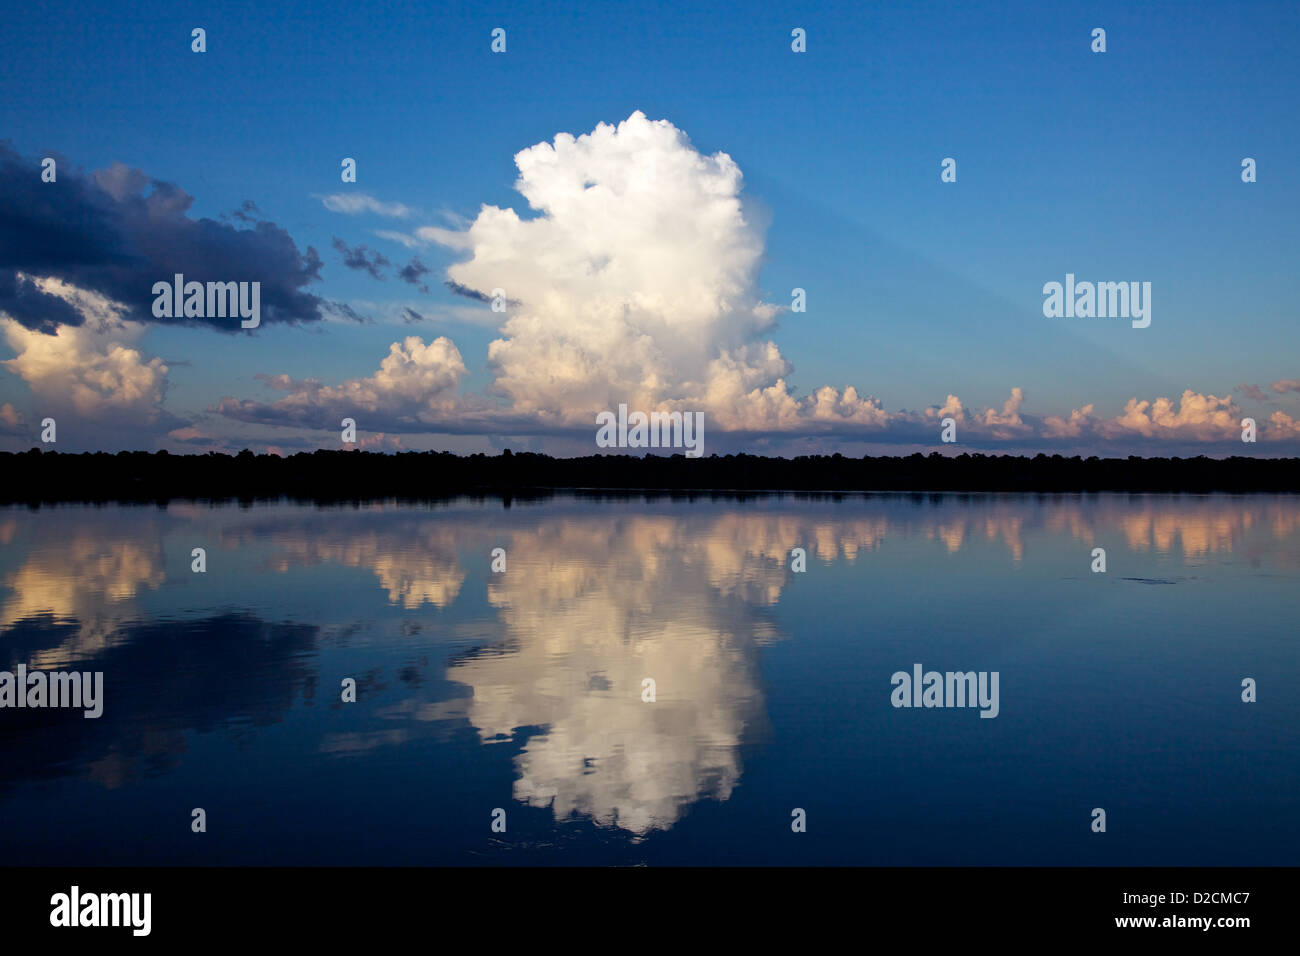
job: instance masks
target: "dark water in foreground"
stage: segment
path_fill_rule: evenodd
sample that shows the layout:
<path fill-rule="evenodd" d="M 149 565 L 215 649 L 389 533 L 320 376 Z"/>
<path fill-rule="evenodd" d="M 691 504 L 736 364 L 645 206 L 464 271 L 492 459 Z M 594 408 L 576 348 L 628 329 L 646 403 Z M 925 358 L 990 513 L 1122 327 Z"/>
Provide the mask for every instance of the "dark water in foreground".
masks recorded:
<path fill-rule="evenodd" d="M 882 496 L 843 499 L 767 498 L 754 501 L 572 500 L 317 508 L 301 505 L 0 508 L 0 653 L 4 666 L 104 672 L 104 715 L 84 720 L 81 711 L 0 709 L 0 864 L 1298 864 L 1300 775 L 1300 497 L 1018 496 Z M 977 708 L 893 708 L 891 674 L 924 670 L 999 672 L 998 716 L 982 719 Z M 1107 573 L 1091 573 L 1092 548 L 1107 549 Z M 807 573 L 792 573 L 790 550 L 807 549 Z M 207 573 L 190 571 L 193 547 L 207 549 Z M 1092 808 L 1107 810 L 1107 833 L 1091 833 Z M 207 810 L 207 833 L 190 832 L 194 807 Z M 1258 703 L 1241 701 L 1244 677 L 1258 682 Z M 357 681 L 357 703 L 340 701 L 342 680 Z M 507 571 L 491 572 L 492 549 L 505 548 Z M 807 833 L 791 832 L 793 809 L 806 811 Z M 506 833 L 491 831 L 494 808 L 506 811 Z M 642 701 L 642 679 L 655 679 L 656 701 Z"/>

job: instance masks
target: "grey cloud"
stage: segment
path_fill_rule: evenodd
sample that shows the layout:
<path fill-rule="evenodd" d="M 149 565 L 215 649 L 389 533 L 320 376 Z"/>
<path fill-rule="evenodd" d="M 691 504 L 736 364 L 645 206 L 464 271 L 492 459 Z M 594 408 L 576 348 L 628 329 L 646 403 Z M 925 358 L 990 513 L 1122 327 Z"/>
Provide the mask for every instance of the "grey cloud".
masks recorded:
<path fill-rule="evenodd" d="M 371 251 L 367 245 L 362 244 L 350 249 L 343 240 L 337 237 L 333 237 L 333 246 L 341 255 L 345 266 L 353 270 L 364 271 L 376 279 L 383 280 L 380 269 L 391 265 L 390 261 L 378 251 Z"/>
<path fill-rule="evenodd" d="M 431 272 L 431 268 L 423 263 L 418 257 L 412 257 L 410 263 L 398 270 L 399 277 L 408 283 L 417 286 L 424 292 L 429 292 L 429 288 L 423 280 L 423 276 Z"/>
<path fill-rule="evenodd" d="M 81 325 L 85 318 L 64 300 L 41 291 L 21 276 L 52 277 L 125 305 L 127 318 L 139 321 L 207 325 L 226 332 L 239 331 L 239 323 L 223 318 L 156 319 L 152 314 L 153 284 L 184 273 L 187 281 L 256 281 L 261 283 L 261 323 L 319 321 L 322 300 L 302 288 L 319 277 L 320 258 L 311 246 L 301 253 L 287 232 L 272 222 L 255 218 L 256 206 L 246 202 L 235 215 L 251 228 L 187 215 L 194 198 L 176 186 L 119 163 L 87 174 L 61 159 L 55 183 L 42 182 L 38 160 L 24 158 L 8 143 L 0 145 L 0 309 L 28 328 L 53 335 L 59 324 Z"/>

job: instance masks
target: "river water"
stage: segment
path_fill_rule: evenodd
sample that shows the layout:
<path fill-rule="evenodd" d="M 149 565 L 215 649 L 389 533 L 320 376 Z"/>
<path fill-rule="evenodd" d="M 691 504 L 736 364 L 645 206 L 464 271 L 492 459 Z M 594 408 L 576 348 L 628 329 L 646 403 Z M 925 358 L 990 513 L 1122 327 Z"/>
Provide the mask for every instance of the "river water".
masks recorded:
<path fill-rule="evenodd" d="M 0 656 L 5 667 L 103 673 L 102 716 L 90 720 L 78 709 L 0 709 L 0 862 L 7 864 L 1050 864 L 1300 864 L 1295 795 L 1300 792 L 1300 498 L 1288 496 L 879 495 L 658 498 L 559 496 L 533 502 L 461 499 L 434 504 L 81 506 L 0 509 Z M 998 674 L 997 707 L 894 707 L 894 674 L 926 671 Z"/>

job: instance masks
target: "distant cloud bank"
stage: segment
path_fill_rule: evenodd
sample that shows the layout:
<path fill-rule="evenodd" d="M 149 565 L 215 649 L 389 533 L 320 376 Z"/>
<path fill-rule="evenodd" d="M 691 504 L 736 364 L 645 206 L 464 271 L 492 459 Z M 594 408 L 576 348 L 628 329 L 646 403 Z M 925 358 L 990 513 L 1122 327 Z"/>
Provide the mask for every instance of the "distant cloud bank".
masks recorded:
<path fill-rule="evenodd" d="M 304 291 L 319 275 L 322 259 L 246 202 L 225 222 L 188 216 L 193 198 L 179 188 L 120 164 L 85 174 L 60 161 L 58 185 L 40 181 L 39 164 L 0 145 L 0 331 L 16 357 L 2 363 L 43 402 L 124 430 L 120 435 L 217 446 L 221 423 L 313 430 L 336 429 L 341 418 L 355 417 L 370 435 L 438 434 L 595 436 L 596 414 L 623 404 L 648 411 L 704 413 L 711 433 L 758 438 L 937 444 L 942 423 L 952 421 L 959 444 L 1102 448 L 1134 441 L 1225 442 L 1240 439 L 1243 410 L 1233 398 L 1186 389 L 1178 397 L 1135 396 L 1109 416 L 1087 403 L 1064 414 L 1033 415 L 1023 389 L 1014 386 L 1000 407 L 973 408 L 940 385 L 929 408 L 893 409 L 854 385 L 822 385 L 799 396 L 788 384 L 793 368 L 772 337 L 785 306 L 764 300 L 758 288 L 764 253 L 763 221 L 743 194 L 741 169 L 725 152 L 703 155 L 673 123 L 637 112 L 615 126 L 603 123 L 580 137 L 564 133 L 517 153 L 517 189 L 531 214 L 484 204 L 474 220 L 373 233 L 410 249 L 440 246 L 461 256 L 445 273 L 444 286 L 474 304 L 461 307 L 490 318 L 497 333 L 484 356 L 490 380 L 483 392 L 466 391 L 470 370 L 452 338 L 408 336 L 392 343 L 371 374 L 330 383 L 292 378 L 271 366 L 260 379 L 281 397 L 268 400 L 226 395 L 209 408 L 204 429 L 164 410 L 169 366 L 144 351 L 141 341 L 153 323 L 151 287 L 175 274 L 262 283 L 262 323 L 312 323 L 331 316 L 365 322 L 355 308 Z M 334 236 L 333 245 L 347 269 L 384 281 L 387 271 L 425 294 L 435 270 L 415 255 L 400 267 L 379 251 Z M 317 197 L 327 211 L 411 220 L 414 207 L 348 191 Z M 1300 422 L 1278 408 L 1258 423 L 1260 442 L 1300 440 Z M 1261 405 L 1300 391 L 1300 378 L 1234 389 Z M 30 426 L 9 402 L 0 409 L 0 429 L 10 435 Z M 390 302 L 399 322 L 425 322 L 424 310 Z M 238 323 L 189 319 L 191 324 L 235 332 Z M 275 446 L 294 447 L 311 439 L 282 433 Z"/>

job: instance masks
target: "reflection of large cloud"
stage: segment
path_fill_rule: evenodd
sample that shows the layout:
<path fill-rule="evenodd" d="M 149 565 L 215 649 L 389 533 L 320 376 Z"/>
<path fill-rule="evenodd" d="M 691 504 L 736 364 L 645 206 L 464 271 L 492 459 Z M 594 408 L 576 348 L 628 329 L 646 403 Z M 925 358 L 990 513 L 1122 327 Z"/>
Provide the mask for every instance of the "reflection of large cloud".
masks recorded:
<path fill-rule="evenodd" d="M 454 658 L 443 679 L 426 682 L 420 665 L 397 675 L 398 695 L 375 712 L 382 725 L 324 733 L 319 750 L 338 756 L 449 736 L 470 724 L 484 743 L 516 740 L 514 796 L 566 818 L 576 814 L 638 837 L 671 827 L 700 799 L 726 800 L 743 777 L 741 749 L 765 723 L 757 649 L 779 636 L 770 613 L 790 585 L 790 548 L 805 547 L 812 562 L 895 560 L 891 547 L 927 547 L 932 557 L 977 549 L 1003 563 L 1061 553 L 1060 540 L 1114 547 L 1173 555 L 1195 565 L 1214 552 L 1294 566 L 1300 504 L 1281 497 L 1126 496 L 1042 497 L 885 495 L 756 500 L 743 507 L 639 502 L 636 509 L 582 502 L 504 511 L 459 504 L 416 509 L 384 504 L 359 508 L 131 509 L 127 521 L 92 509 L 6 510 L 0 514 L 4 569 L 0 574 L 0 630 L 8 664 L 105 671 L 105 716 L 89 722 L 75 712 L 9 711 L 0 729 L 0 757 L 26 774 L 58 775 L 84 769 L 109 786 L 174 765 L 190 731 L 275 722 L 315 685 L 316 625 L 264 623 L 265 612 L 142 623 L 141 597 L 164 602 L 163 541 L 170 520 L 212 524 L 203 537 L 248 554 L 267 547 L 270 556 L 246 571 L 258 577 L 323 564 L 372 569 L 385 592 L 366 584 L 361 601 L 399 606 L 403 634 L 462 626 L 456 638 L 479 648 Z M 495 546 L 507 548 L 508 572 L 485 575 L 493 619 L 456 622 L 442 611 L 457 601 L 469 577 L 459 555 L 477 555 L 484 569 Z M 38 732 L 49 761 L 34 769 L 17 757 Z M 364 699 L 376 699 L 384 677 L 366 670 Z M 641 702 L 641 679 L 657 680 L 658 702 Z"/>
<path fill-rule="evenodd" d="M 514 534 L 507 546 L 511 569 L 491 583 L 488 596 L 500 610 L 507 637 L 502 645 L 460 660 L 447 676 L 474 689 L 468 717 L 485 740 L 513 736 L 521 727 L 539 727 L 516 760 L 515 798 L 537 806 L 551 806 L 559 820 L 576 813 L 639 835 L 673 826 L 688 805 L 704 796 L 726 801 L 742 774 L 738 750 L 743 736 L 762 714 L 756 671 L 756 643 L 775 634 L 743 601 L 723 597 L 681 557 L 691 530 L 671 517 L 618 521 L 565 521 Z M 657 682 L 657 702 L 642 702 L 642 680 L 648 676 Z M 774 562 L 765 569 L 768 577 L 779 581 L 784 571 Z"/>
<path fill-rule="evenodd" d="M 506 544 L 510 571 L 489 580 L 489 599 L 501 611 L 504 639 L 453 663 L 446 676 L 471 688 L 467 716 L 485 742 L 522 738 L 513 796 L 534 806 L 550 806 L 559 820 L 577 814 L 640 836 L 671 827 L 698 798 L 727 799 L 741 778 L 740 746 L 763 719 L 763 699 L 756 672 L 757 647 L 777 634 L 761 609 L 776 604 L 788 583 L 791 548 L 804 547 L 810 560 L 851 562 L 888 546 L 890 538 L 933 540 L 950 554 L 979 543 L 999 546 L 1017 563 L 1045 540 L 1064 536 L 1087 543 L 1119 535 L 1135 550 L 1181 551 L 1189 562 L 1209 551 L 1242 548 L 1257 527 L 1283 537 L 1296 529 L 1300 508 L 1275 501 L 1106 497 L 1091 501 L 1072 499 L 1040 507 L 1020 499 L 912 495 L 876 497 L 839 505 L 822 499 L 790 509 L 709 513 L 548 519 L 512 534 Z M 641 702 L 641 681 L 648 676 L 657 681 L 658 702 Z"/>
<path fill-rule="evenodd" d="M 429 732 L 417 726 L 469 720 L 485 743 L 519 740 L 514 797 L 535 806 L 550 806 L 559 820 L 576 815 L 641 836 L 670 827 L 700 798 L 726 800 L 742 777 L 740 747 L 764 719 L 756 648 L 777 634 L 762 610 L 777 603 L 789 581 L 790 549 L 806 547 L 810 560 L 852 562 L 889 546 L 890 538 L 933 540 L 948 553 L 995 544 L 1017 563 L 1046 539 L 1065 537 L 1091 544 L 1120 537 L 1131 549 L 1183 554 L 1190 562 L 1210 551 L 1260 552 L 1259 531 L 1278 540 L 1300 528 L 1300 508 L 1275 500 L 1106 496 L 1038 504 L 995 496 L 904 495 L 837 503 L 816 497 L 792 508 L 711 511 L 684 518 L 676 510 L 635 516 L 576 514 L 541 518 L 474 511 L 412 516 L 384 505 L 360 513 L 332 512 L 328 521 L 305 524 L 290 514 L 277 523 L 250 524 L 240 533 L 249 541 L 271 535 L 281 547 L 272 569 L 322 561 L 372 567 L 384 582 L 391 602 L 418 609 L 424 589 L 412 583 L 431 573 L 428 556 L 458 583 L 463 579 L 449 542 L 486 557 L 494 545 L 507 548 L 509 571 L 488 577 L 488 598 L 499 611 L 504 635 L 454 661 L 445 676 L 471 690 L 469 698 L 429 701 L 414 696 L 384 710 L 386 719 L 403 722 L 397 729 L 330 736 L 321 746 L 329 753 L 351 753 L 404 743 Z M 658 701 L 641 702 L 641 680 L 656 679 Z M 413 560 L 404 574 L 392 575 L 404 554 Z"/>

